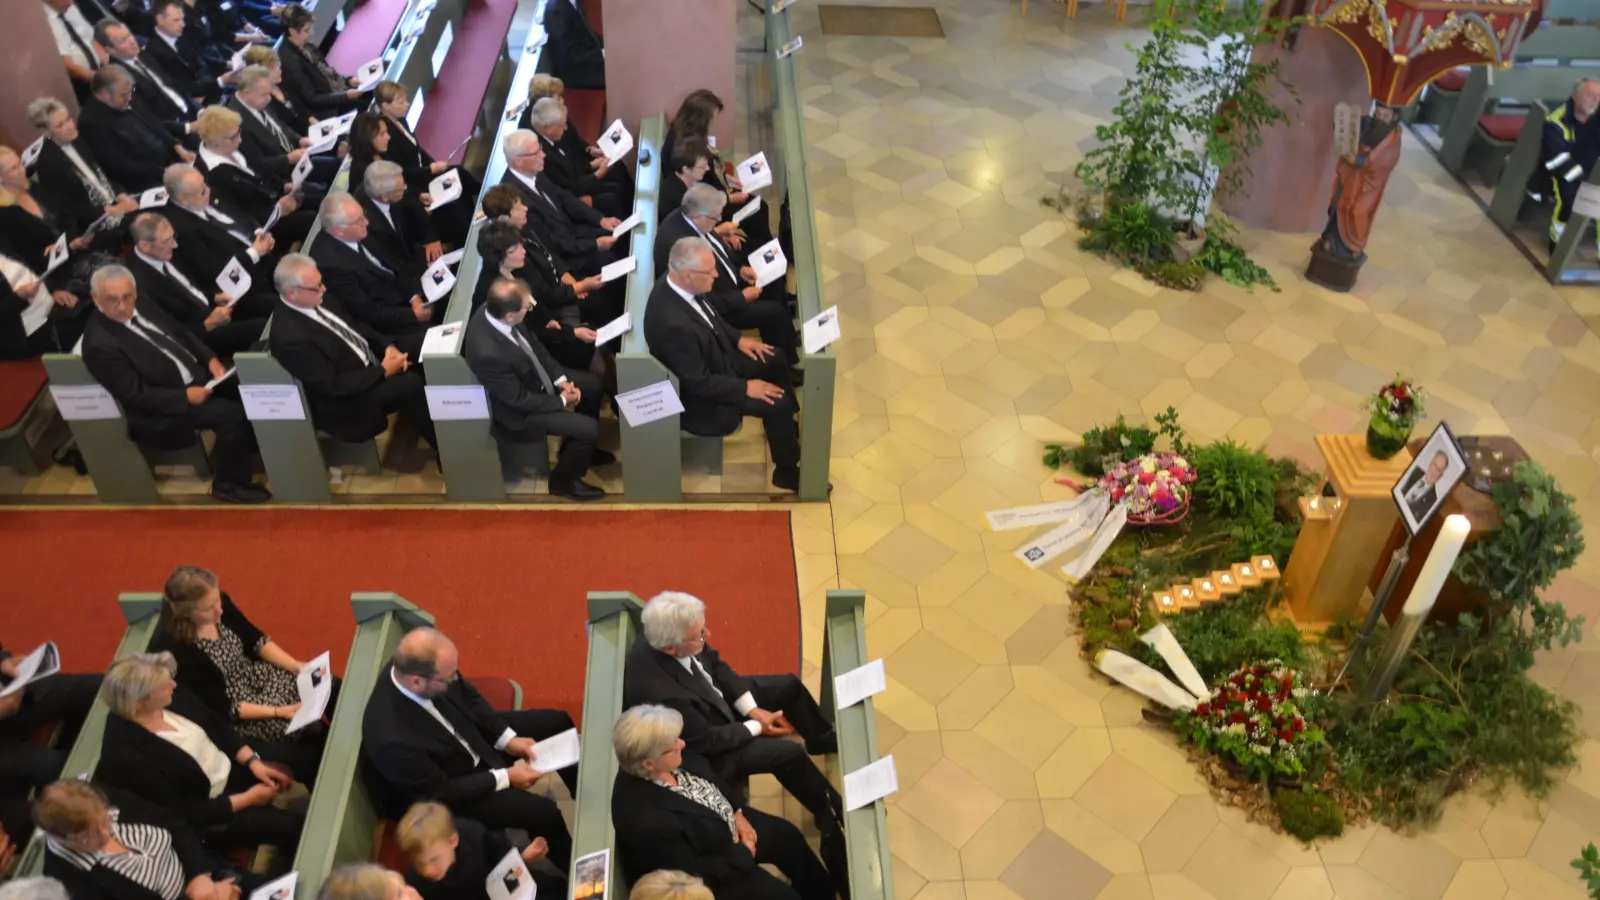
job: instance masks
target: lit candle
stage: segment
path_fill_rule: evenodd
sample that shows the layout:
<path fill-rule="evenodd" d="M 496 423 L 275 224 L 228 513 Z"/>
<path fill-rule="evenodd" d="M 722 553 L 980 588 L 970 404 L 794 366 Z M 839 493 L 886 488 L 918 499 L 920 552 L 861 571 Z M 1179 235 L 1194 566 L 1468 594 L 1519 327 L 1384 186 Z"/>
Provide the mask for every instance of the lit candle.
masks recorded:
<path fill-rule="evenodd" d="M 1406 616 L 1424 616 L 1431 610 L 1462 548 L 1470 530 L 1470 523 L 1464 515 L 1453 514 L 1447 517 L 1404 605 L 1403 612 Z"/>

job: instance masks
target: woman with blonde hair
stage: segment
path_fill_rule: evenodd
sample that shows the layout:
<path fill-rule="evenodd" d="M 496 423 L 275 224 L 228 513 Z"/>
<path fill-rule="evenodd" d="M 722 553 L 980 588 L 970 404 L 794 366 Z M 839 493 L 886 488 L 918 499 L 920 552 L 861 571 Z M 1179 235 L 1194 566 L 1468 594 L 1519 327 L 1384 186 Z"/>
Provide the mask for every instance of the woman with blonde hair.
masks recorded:
<path fill-rule="evenodd" d="M 317 900 L 421 900 L 416 891 L 408 885 L 400 874 L 373 863 L 344 864 L 334 869 L 323 883 Z M 478 888 L 481 894 L 484 886 L 480 884 Z"/>
<path fill-rule="evenodd" d="M 237 211 L 253 219 L 257 226 L 265 226 L 276 210 L 278 221 L 270 230 L 275 240 L 286 245 L 302 239 L 308 231 L 315 217 L 311 210 L 301 210 L 298 194 L 291 184 L 272 184 L 266 173 L 253 170 L 240 149 L 242 138 L 242 120 L 240 114 L 226 107 L 214 105 L 201 110 L 192 127 L 201 142 L 195 166 L 203 175 L 216 200 L 224 211 Z"/>
<path fill-rule="evenodd" d="M 673 870 L 656 870 L 646 875 L 633 884 L 628 900 L 714 900 L 714 895 L 701 879 L 685 872 Z"/>
<path fill-rule="evenodd" d="M 283 89 L 283 72 L 281 58 L 275 49 L 266 45 L 253 45 L 245 51 L 244 60 L 246 66 L 261 66 L 269 70 L 273 100 L 270 108 L 284 121 L 291 122 L 304 129 L 317 120 L 310 112 L 297 106 L 286 94 Z"/>
<path fill-rule="evenodd" d="M 269 763 L 239 737 L 230 724 L 186 692 L 179 692 L 173 675 L 177 666 L 171 653 L 139 653 L 114 660 L 102 682 L 101 697 L 110 709 L 95 778 L 171 809 L 199 832 L 204 842 L 220 851 L 270 844 L 292 853 L 304 825 L 304 815 L 275 807 L 272 802 L 293 783 L 293 773 L 281 764 Z"/>
<path fill-rule="evenodd" d="M 67 236 L 71 252 L 80 255 L 103 244 L 120 248 L 120 231 L 110 230 L 97 235 L 70 231 L 68 221 L 58 217 L 44 199 L 35 196 L 19 154 L 8 147 L 0 146 L 0 261 L 0 274 L 6 286 L 0 289 L 0 359 L 30 359 L 46 352 L 69 352 L 82 333 L 88 312 L 92 309 L 87 282 L 74 277 L 78 268 L 69 263 L 44 276 L 52 249 L 60 237 Z"/>

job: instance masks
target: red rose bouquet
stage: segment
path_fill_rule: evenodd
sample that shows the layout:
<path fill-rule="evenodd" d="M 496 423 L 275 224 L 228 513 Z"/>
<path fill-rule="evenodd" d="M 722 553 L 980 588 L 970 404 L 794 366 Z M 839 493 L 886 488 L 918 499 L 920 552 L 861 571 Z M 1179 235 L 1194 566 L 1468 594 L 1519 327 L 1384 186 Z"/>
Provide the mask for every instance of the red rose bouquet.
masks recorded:
<path fill-rule="evenodd" d="M 1176 726 L 1189 742 L 1232 760 L 1253 778 L 1265 780 L 1272 776 L 1295 777 L 1305 774 L 1304 755 L 1311 746 L 1327 744 L 1324 733 L 1309 722 L 1308 707 L 1316 702 L 1317 692 L 1305 685 L 1302 673 L 1276 660 L 1243 665 L 1214 688 L 1210 697 L 1191 712 L 1180 714 Z"/>

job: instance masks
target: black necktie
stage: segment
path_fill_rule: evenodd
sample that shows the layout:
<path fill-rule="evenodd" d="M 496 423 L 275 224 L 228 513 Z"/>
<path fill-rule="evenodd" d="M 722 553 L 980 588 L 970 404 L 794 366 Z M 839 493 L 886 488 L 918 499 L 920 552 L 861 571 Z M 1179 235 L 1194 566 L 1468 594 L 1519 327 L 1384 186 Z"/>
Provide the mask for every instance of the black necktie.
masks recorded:
<path fill-rule="evenodd" d="M 693 673 L 709 686 L 713 696 L 717 699 L 719 708 L 733 721 L 737 722 L 741 717 L 736 714 L 715 684 L 706 669 L 701 665 L 696 657 L 690 657 L 689 659 Z"/>
<path fill-rule="evenodd" d="M 198 361 L 183 345 L 169 336 L 148 320 L 136 315 L 129 322 L 135 332 L 157 347 L 173 357 L 179 364 L 188 369 L 188 379 L 193 380 L 199 368 Z"/>
<path fill-rule="evenodd" d="M 548 373 L 531 347 L 521 333 L 518 327 L 512 325 L 511 332 L 514 342 L 527 356 L 533 364 L 535 369 L 544 388 L 547 393 L 556 393 L 555 387 Z"/>
<path fill-rule="evenodd" d="M 312 310 L 316 318 L 340 336 L 356 352 L 365 365 L 373 365 L 374 361 L 366 341 L 358 334 L 341 322 L 318 307 Z"/>
<path fill-rule="evenodd" d="M 711 328 L 717 339 L 726 349 L 730 349 L 728 345 L 727 337 L 723 331 L 718 325 L 718 317 L 712 305 L 704 299 L 704 295 L 693 295 L 692 301 L 700 307 L 704 312 Z"/>
<path fill-rule="evenodd" d="M 75 30 L 62 12 L 57 12 L 58 17 L 74 44 L 80 49 L 87 60 L 90 70 L 97 70 L 100 66 L 98 56 L 94 50 Z"/>
<path fill-rule="evenodd" d="M 257 116 L 264 122 L 275 137 L 284 151 L 291 152 L 295 148 L 288 136 L 276 122 L 269 110 L 256 111 Z"/>
<path fill-rule="evenodd" d="M 174 104 L 181 115 L 187 115 L 189 111 L 189 106 L 188 102 L 181 93 L 174 89 L 154 70 L 145 65 L 143 61 L 135 57 L 126 61 L 126 65 L 143 74 L 152 81 L 170 103 Z"/>

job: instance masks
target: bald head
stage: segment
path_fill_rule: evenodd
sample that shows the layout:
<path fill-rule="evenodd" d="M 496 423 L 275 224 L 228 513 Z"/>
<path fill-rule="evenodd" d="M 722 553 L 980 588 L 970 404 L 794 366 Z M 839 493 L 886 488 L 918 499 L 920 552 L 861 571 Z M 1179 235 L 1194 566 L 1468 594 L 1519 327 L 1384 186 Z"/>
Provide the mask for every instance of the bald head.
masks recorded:
<path fill-rule="evenodd" d="M 424 627 L 412 630 L 403 637 L 395 652 L 392 661 L 395 675 L 403 687 L 419 696 L 432 698 L 443 694 L 457 676 L 459 664 L 459 654 L 455 644 L 445 635 L 436 629 Z"/>

